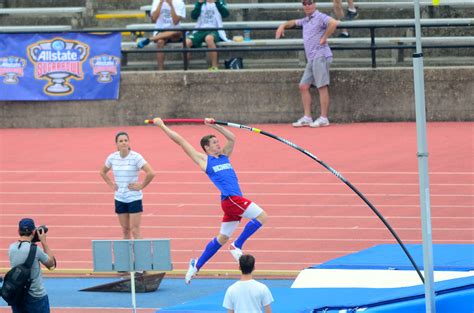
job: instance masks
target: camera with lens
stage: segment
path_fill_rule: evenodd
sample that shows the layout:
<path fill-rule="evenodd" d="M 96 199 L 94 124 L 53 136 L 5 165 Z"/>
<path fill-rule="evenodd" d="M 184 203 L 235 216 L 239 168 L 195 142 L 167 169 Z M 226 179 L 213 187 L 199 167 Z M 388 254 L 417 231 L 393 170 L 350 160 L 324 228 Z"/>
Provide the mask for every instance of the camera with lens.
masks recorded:
<path fill-rule="evenodd" d="M 38 242 L 40 241 L 38 235 L 39 232 L 43 233 L 47 233 L 48 232 L 48 228 L 44 225 L 42 225 L 38 227 L 37 226 L 35 234 L 33 238 L 32 242 Z"/>

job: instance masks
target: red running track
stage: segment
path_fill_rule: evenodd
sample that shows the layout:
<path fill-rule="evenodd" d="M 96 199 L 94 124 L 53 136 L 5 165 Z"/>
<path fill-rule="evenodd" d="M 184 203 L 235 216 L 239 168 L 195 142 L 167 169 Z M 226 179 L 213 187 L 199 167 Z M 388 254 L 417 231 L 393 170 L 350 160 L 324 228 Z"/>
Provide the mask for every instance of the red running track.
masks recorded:
<path fill-rule="evenodd" d="M 179 148 L 153 126 L 82 129 L 0 129 L 1 150 L 0 175 L 0 268 L 8 267 L 7 246 L 17 238 L 17 221 L 26 216 L 34 218 L 38 224 L 46 224 L 50 230 L 48 238 L 62 269 L 92 269 L 91 239 L 120 239 L 121 233 L 113 206 L 113 196 L 98 173 L 108 154 L 114 151 L 114 134 L 120 130 L 129 131 L 132 148 L 142 154 L 157 173 L 155 180 L 145 190 L 142 234 L 146 238 L 171 238 L 174 269 L 186 270 L 189 258 L 199 256 L 203 247 L 219 230 L 221 214 L 218 191 Z M 262 206 L 270 216 L 269 223 L 245 244 L 245 251 L 256 255 L 259 270 L 294 271 L 381 243 L 396 243 L 388 231 L 368 207 L 347 186 L 317 163 L 296 150 L 267 137 L 246 131 L 232 128 L 238 139 L 232 158 L 245 196 Z M 421 243 L 416 134 L 415 123 L 371 123 L 338 125 L 320 129 L 295 129 L 288 125 L 261 125 L 257 127 L 287 139 L 306 149 L 341 173 L 366 196 L 387 219 L 405 243 Z M 474 243 L 474 123 L 428 123 L 428 138 L 433 243 Z M 237 269 L 225 246 L 207 265 L 204 269 L 227 270 Z M 215 131 L 200 125 L 173 126 L 197 147 L 201 136 Z"/>

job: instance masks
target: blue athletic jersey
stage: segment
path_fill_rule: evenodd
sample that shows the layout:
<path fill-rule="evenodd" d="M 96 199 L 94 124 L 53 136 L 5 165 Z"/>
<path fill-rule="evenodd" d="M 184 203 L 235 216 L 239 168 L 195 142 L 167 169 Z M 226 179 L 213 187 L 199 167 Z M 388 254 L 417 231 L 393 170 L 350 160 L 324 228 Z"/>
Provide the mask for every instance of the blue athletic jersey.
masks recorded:
<path fill-rule="evenodd" d="M 217 158 L 213 156 L 208 155 L 206 173 L 210 179 L 220 191 L 222 200 L 230 196 L 242 196 L 242 194 L 235 171 L 230 163 L 229 158 L 225 155 L 221 155 Z"/>

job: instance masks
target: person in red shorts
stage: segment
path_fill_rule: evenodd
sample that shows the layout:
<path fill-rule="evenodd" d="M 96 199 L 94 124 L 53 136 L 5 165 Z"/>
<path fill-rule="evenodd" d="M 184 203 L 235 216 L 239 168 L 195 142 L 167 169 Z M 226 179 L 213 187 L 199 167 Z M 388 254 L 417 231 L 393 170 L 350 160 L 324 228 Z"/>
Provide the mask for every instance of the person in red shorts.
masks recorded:
<path fill-rule="evenodd" d="M 240 235 L 230 246 L 230 252 L 237 262 L 242 254 L 242 247 L 246 240 L 256 232 L 267 221 L 267 215 L 263 209 L 253 202 L 243 197 L 236 174 L 229 160 L 233 150 L 235 141 L 235 135 L 227 129 L 219 125 L 213 124 L 214 119 L 210 118 L 205 118 L 205 124 L 218 131 L 227 139 L 226 145 L 222 148 L 217 138 L 213 135 L 204 136 L 201 140 L 200 144 L 205 153 L 198 152 L 195 148 L 180 135 L 166 126 L 160 118 L 154 118 L 153 123 L 161 128 L 167 136 L 177 144 L 181 146 L 184 151 L 208 176 L 221 193 L 221 206 L 224 213 L 219 234 L 208 243 L 201 256 L 197 259 L 190 259 L 189 268 L 185 277 L 186 284 L 190 283 L 192 279 L 202 267 L 229 239 L 237 227 L 242 217 L 249 219 L 249 221 Z"/>

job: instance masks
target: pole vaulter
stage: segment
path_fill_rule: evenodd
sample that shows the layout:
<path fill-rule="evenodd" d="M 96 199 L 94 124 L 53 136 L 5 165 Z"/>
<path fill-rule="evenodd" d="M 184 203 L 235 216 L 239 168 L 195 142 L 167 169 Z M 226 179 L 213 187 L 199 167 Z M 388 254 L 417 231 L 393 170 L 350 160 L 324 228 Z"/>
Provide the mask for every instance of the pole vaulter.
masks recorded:
<path fill-rule="evenodd" d="M 224 121 L 216 120 L 215 119 L 214 124 L 231 127 L 243 129 L 256 133 L 261 134 L 281 142 L 299 151 L 317 162 L 338 178 L 363 200 L 382 222 L 387 228 L 396 240 L 406 255 L 416 271 L 422 282 L 424 284 L 424 278 L 418 266 L 404 244 L 395 231 L 384 217 L 358 189 L 354 186 L 340 173 L 318 158 L 310 152 L 302 148 L 290 141 L 260 129 L 236 123 Z M 204 119 L 163 119 L 163 122 L 167 123 L 184 124 L 204 124 Z M 153 119 L 146 119 L 144 124 L 153 124 Z"/>

